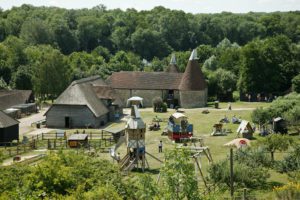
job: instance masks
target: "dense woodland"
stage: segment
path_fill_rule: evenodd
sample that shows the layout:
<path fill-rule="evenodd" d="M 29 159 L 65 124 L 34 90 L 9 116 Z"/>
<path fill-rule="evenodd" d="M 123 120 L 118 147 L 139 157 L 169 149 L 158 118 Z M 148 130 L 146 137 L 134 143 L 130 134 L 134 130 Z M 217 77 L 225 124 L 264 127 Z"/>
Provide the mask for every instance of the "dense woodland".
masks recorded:
<path fill-rule="evenodd" d="M 243 14 L 234 14 L 225 12 L 218 14 L 193 14 L 157 7 L 149 11 L 137 11 L 131 8 L 124 11 L 119 9 L 107 10 L 102 4 L 91 9 L 70 10 L 53 7 L 36 7 L 29 5 L 23 5 L 9 10 L 0 10 L 0 88 L 33 89 L 38 97 L 54 98 L 61 93 L 71 81 L 92 75 L 99 75 L 104 78 L 116 71 L 163 71 L 168 64 L 172 53 L 176 53 L 179 69 L 183 72 L 191 50 L 197 47 L 200 64 L 209 84 L 209 93 L 212 98 L 230 97 L 235 90 L 243 93 L 283 94 L 291 89 L 299 92 L 300 73 L 300 12 L 251 13 Z"/>

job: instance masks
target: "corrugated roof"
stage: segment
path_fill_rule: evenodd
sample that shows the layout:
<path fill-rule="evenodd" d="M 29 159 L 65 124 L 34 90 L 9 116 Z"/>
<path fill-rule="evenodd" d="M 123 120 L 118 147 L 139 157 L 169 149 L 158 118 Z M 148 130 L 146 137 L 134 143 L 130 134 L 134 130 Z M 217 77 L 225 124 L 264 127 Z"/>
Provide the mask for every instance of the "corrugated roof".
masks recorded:
<path fill-rule="evenodd" d="M 197 61 L 198 60 L 189 60 L 181 81 L 179 88 L 181 90 L 191 91 L 196 90 L 203 90 L 207 88 L 207 85 L 203 74 Z"/>
<path fill-rule="evenodd" d="M 133 72 L 123 71 L 121 72 L 115 72 L 106 80 L 109 85 L 113 88 L 118 89 L 149 89 L 153 90 L 166 89 L 178 89 L 182 77 L 182 73 L 178 73 L 158 72 Z"/>
<path fill-rule="evenodd" d="M 109 111 L 103 103 L 97 96 L 95 92 L 91 83 L 91 82 L 87 81 L 83 81 L 79 80 L 80 81 L 75 81 L 58 97 L 54 103 L 54 105 L 85 105 L 94 113 L 96 117 L 98 117 L 105 114 L 109 112 Z M 95 81 L 95 79 L 92 80 Z"/>
<path fill-rule="evenodd" d="M 30 90 L 0 90 L 0 110 L 3 110 L 11 107 L 12 106 L 20 104 L 28 103 L 27 101 L 29 100 L 32 94 L 32 91 Z"/>
<path fill-rule="evenodd" d="M 69 136 L 68 140 L 84 140 L 88 138 L 88 135 L 86 134 L 73 134 Z"/>
<path fill-rule="evenodd" d="M 5 114 L 4 112 L 0 111 L 0 128 L 4 128 L 9 127 L 14 125 L 19 124 L 19 121 L 16 120 Z"/>

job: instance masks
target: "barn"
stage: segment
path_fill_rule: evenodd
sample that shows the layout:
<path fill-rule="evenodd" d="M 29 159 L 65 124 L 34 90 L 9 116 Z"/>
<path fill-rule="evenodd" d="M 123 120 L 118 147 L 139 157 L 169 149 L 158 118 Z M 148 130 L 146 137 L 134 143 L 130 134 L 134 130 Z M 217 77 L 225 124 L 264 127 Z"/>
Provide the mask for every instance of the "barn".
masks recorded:
<path fill-rule="evenodd" d="M 127 99 L 136 96 L 143 98 L 143 105 L 146 107 L 152 107 L 152 100 L 156 97 L 161 97 L 164 101 L 168 103 L 169 107 L 180 106 L 184 108 L 202 107 L 206 105 L 207 101 L 207 85 L 197 60 L 196 49 L 192 53 L 188 62 L 184 73 L 178 73 L 178 68 L 176 65 L 176 60 L 173 55 L 170 63 L 165 72 L 129 72 L 127 71 L 115 72 L 106 80 L 107 84 L 113 87 L 125 106 Z"/>
<path fill-rule="evenodd" d="M 104 125 L 109 121 L 112 121 L 117 114 L 119 115 L 122 114 L 122 105 L 115 94 L 112 88 L 111 88 L 98 76 L 95 76 L 87 78 L 82 79 L 72 82 L 70 85 L 55 101 L 45 114 L 46 116 L 46 126 L 54 128 L 85 128 L 89 127 L 93 128 L 97 128 Z"/>
<path fill-rule="evenodd" d="M 16 120 L 5 114 L 4 112 L 0 111 L 0 145 L 5 145 L 3 144 L 11 142 L 14 140 L 19 140 L 19 122 Z"/>

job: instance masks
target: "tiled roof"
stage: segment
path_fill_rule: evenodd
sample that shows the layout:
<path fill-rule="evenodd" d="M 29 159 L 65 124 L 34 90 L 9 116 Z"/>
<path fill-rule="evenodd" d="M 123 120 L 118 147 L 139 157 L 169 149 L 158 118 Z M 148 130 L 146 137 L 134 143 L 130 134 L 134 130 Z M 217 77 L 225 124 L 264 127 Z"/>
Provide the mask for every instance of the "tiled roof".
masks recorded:
<path fill-rule="evenodd" d="M 165 72 L 178 73 L 179 72 L 178 68 L 176 64 L 169 64 L 165 70 Z"/>
<path fill-rule="evenodd" d="M 149 89 L 153 90 L 166 89 L 178 89 L 181 80 L 182 74 L 183 73 L 179 73 L 157 72 L 133 72 L 124 71 L 120 72 L 115 72 L 107 79 L 107 83 L 113 88 L 118 89 Z"/>
<path fill-rule="evenodd" d="M 181 90 L 191 91 L 196 90 L 203 90 L 208 87 L 207 86 L 204 76 L 200 68 L 199 64 L 197 60 L 189 60 L 181 81 L 179 88 Z"/>

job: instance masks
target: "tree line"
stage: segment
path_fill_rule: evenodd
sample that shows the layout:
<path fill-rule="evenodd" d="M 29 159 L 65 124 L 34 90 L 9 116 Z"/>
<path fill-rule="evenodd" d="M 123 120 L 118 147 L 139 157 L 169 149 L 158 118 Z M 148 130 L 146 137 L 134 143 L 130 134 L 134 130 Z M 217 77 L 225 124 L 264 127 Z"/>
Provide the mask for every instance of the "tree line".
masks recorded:
<path fill-rule="evenodd" d="M 209 84 L 209 95 L 222 100 L 232 96 L 233 91 L 237 90 L 243 93 L 283 93 L 291 88 L 293 78 L 300 72 L 300 48 L 298 44 L 300 39 L 300 12 L 249 13 L 245 14 L 234 14 L 225 12 L 218 14 L 193 14 L 157 7 L 149 11 L 137 11 L 131 8 L 124 11 L 119 9 L 109 10 L 102 5 L 89 9 L 71 10 L 53 7 L 36 7 L 27 4 L 7 10 L 0 10 L 0 88 L 9 87 L 19 89 L 33 89 L 38 96 L 54 98 L 59 95 L 72 80 L 98 74 L 104 78 L 116 71 L 163 71 L 168 64 L 171 54 L 175 53 L 180 71 L 183 72 L 191 50 L 197 48 L 200 64 Z M 299 81 L 299 77 L 294 80 L 296 86 Z"/>

